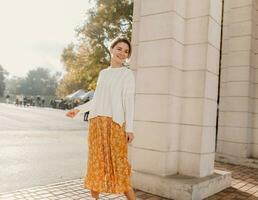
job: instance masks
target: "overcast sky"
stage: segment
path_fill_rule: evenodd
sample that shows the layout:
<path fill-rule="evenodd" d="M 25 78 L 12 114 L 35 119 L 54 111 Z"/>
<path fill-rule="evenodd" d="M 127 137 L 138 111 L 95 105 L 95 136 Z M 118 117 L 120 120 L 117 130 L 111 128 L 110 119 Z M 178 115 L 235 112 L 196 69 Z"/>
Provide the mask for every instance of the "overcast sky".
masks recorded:
<path fill-rule="evenodd" d="M 11 75 L 20 76 L 20 77 L 25 76 L 28 71 L 37 67 L 46 67 L 54 71 L 63 71 L 63 67 L 60 58 L 63 49 L 68 44 L 75 40 L 75 33 L 74 29 L 84 21 L 86 13 L 90 6 L 88 0 L 0 0 L 0 63 Z"/>

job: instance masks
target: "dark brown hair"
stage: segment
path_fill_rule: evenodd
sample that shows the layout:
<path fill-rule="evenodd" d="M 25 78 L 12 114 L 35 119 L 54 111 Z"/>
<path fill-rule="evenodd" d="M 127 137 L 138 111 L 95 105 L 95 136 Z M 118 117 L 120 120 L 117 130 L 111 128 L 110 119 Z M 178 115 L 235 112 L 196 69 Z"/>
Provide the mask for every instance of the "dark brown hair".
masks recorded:
<path fill-rule="evenodd" d="M 127 44 L 129 48 L 128 57 L 130 58 L 132 50 L 132 47 L 130 42 L 129 39 L 123 36 L 119 36 L 115 38 L 111 43 L 110 48 L 113 49 L 118 43 L 122 42 Z"/>

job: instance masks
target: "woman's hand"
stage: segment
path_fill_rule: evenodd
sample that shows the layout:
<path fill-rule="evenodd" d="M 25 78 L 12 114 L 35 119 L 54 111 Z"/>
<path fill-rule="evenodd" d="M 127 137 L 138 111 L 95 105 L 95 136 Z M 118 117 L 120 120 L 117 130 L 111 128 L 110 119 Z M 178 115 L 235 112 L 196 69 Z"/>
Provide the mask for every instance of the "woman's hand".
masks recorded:
<path fill-rule="evenodd" d="M 128 143 L 131 143 L 133 141 L 134 137 L 134 133 L 130 132 L 126 132 L 126 136 Z"/>
<path fill-rule="evenodd" d="M 66 113 L 66 116 L 71 117 L 69 118 L 74 118 L 77 114 L 77 112 L 78 114 L 80 110 L 78 109 L 73 109 L 71 110 Z"/>

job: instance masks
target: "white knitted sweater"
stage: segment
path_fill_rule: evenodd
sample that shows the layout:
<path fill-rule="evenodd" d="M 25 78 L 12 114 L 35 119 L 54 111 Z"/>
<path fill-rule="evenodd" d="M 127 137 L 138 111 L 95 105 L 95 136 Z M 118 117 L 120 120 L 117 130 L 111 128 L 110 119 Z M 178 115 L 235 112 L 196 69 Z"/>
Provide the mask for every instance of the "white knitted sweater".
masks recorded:
<path fill-rule="evenodd" d="M 100 72 L 99 75 L 96 88 L 93 99 L 88 103 L 77 108 L 82 112 L 90 111 L 89 119 L 93 118 L 97 116 L 110 116 L 114 122 L 116 122 L 122 126 L 125 121 L 126 132 L 133 132 L 134 105 L 135 89 L 135 80 L 133 72 L 129 69 L 125 67 L 108 67 Z"/>

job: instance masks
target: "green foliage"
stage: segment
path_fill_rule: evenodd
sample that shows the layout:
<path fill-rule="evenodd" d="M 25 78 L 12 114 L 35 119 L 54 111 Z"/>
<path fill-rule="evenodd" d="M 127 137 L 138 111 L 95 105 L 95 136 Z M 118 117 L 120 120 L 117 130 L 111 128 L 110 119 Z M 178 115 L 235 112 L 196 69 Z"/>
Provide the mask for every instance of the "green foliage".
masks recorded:
<path fill-rule="evenodd" d="M 30 70 L 25 78 L 22 78 L 14 77 L 7 81 L 7 87 L 10 93 L 14 94 L 33 95 L 50 95 L 54 97 L 57 86 L 57 81 L 60 76 L 60 74 L 58 73 L 51 75 L 49 70 L 41 67 L 38 68 L 34 70 Z"/>
<path fill-rule="evenodd" d="M 95 89 L 97 77 L 100 70 L 108 66 L 110 57 L 108 45 L 115 37 L 122 34 L 126 36 L 130 39 L 132 30 L 133 2 L 130 0 L 95 0 L 95 6 L 87 12 L 88 18 L 84 22 L 82 26 L 76 29 L 77 37 L 78 41 L 76 45 L 72 44 L 68 45 L 63 51 L 62 58 L 65 68 L 67 72 L 58 86 L 57 95 L 62 97 L 79 89 L 84 89 L 86 90 Z"/>
<path fill-rule="evenodd" d="M 6 88 L 5 81 L 5 76 L 8 75 L 8 72 L 5 70 L 4 69 L 0 64 L 0 97 L 3 97 L 4 96 L 5 88 Z"/>
<path fill-rule="evenodd" d="M 11 94 L 19 94 L 18 90 L 19 92 L 20 90 L 20 84 L 22 80 L 22 78 L 16 77 L 12 77 L 6 80 L 6 90 Z"/>

